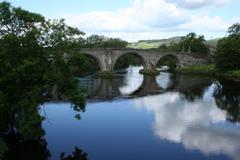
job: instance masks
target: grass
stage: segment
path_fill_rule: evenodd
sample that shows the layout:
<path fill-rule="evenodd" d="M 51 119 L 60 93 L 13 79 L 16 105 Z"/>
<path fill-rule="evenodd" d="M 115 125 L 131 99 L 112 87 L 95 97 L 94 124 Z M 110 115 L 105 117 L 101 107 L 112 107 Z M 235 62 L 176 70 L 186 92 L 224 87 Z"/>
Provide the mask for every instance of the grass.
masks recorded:
<path fill-rule="evenodd" d="M 240 81 L 240 70 L 226 71 L 222 71 L 216 68 L 214 64 L 212 64 L 208 65 L 194 66 L 186 68 L 178 69 L 177 72 L 184 73 L 195 74 L 199 74 L 213 76 L 218 77 Z"/>

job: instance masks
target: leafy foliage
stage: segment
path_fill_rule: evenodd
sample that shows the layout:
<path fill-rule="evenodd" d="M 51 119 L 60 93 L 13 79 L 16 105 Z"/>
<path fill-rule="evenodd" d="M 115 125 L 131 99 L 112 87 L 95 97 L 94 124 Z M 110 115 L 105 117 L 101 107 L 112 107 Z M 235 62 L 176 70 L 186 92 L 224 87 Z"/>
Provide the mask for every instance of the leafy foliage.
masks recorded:
<path fill-rule="evenodd" d="M 84 47 L 89 48 L 126 48 L 126 47 L 128 44 L 129 43 L 125 41 L 118 38 L 108 38 L 104 36 L 94 35 L 90 35 L 92 36 L 87 37 L 84 44 Z"/>
<path fill-rule="evenodd" d="M 240 69 L 240 23 L 236 23 L 231 26 L 228 31 L 228 37 L 226 37 L 220 40 L 219 41 L 217 45 L 216 63 L 216 67 L 222 70 L 235 70 Z"/>
<path fill-rule="evenodd" d="M 85 99 L 85 95 L 79 87 L 78 83 L 71 71 L 72 59 L 79 55 L 81 46 L 83 33 L 77 29 L 66 25 L 64 20 L 50 20 L 46 21 L 44 17 L 38 14 L 29 12 L 20 8 L 12 7 L 10 3 L 4 1 L 0 3 L 0 75 L 1 73 L 0 82 L 0 138 L 5 137 L 12 136 L 20 140 L 31 140 L 40 139 L 45 135 L 41 125 L 44 118 L 39 115 L 39 105 L 48 99 L 56 97 L 56 100 L 67 99 L 71 101 L 74 109 L 80 111 L 84 111 Z"/>
<path fill-rule="evenodd" d="M 193 33 L 190 33 L 181 39 L 179 43 L 177 43 L 173 42 L 168 45 L 162 44 L 164 45 L 159 46 L 159 49 L 163 51 L 174 51 L 179 52 L 184 51 L 182 52 L 199 53 L 205 53 L 205 54 L 209 52 L 209 48 L 208 47 L 205 43 L 206 41 L 203 35 L 196 35 L 198 34 L 191 32 Z"/>
<path fill-rule="evenodd" d="M 190 33 L 183 38 L 178 45 L 178 50 L 189 51 L 193 53 L 208 53 L 209 49 L 208 51 L 208 47 L 205 43 L 204 45 L 205 39 L 203 35 L 198 35 L 195 33 L 192 32 Z"/>

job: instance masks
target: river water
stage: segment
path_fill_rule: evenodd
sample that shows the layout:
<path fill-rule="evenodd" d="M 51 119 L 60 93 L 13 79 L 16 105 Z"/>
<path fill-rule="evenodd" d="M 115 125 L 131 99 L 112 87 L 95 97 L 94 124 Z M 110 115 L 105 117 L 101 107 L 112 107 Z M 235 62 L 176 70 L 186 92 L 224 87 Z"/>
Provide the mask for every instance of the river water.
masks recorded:
<path fill-rule="evenodd" d="M 80 113 L 74 110 L 70 103 L 47 103 L 42 106 L 41 112 L 46 118 L 43 124 L 43 127 L 46 133 L 45 137 L 48 148 L 51 154 L 51 159 L 55 160 L 59 159 L 61 153 L 65 151 L 65 155 L 71 155 L 76 150 L 80 152 L 79 159 L 102 160 L 212 160 L 240 160 L 240 84 L 223 80 L 213 79 L 215 78 L 182 75 L 163 72 L 157 77 L 145 76 L 138 74 L 140 68 L 136 67 L 131 67 L 126 70 L 118 71 L 116 79 L 103 79 L 92 76 L 79 78 L 80 82 L 88 91 L 88 100 L 86 106 L 85 111 Z"/>

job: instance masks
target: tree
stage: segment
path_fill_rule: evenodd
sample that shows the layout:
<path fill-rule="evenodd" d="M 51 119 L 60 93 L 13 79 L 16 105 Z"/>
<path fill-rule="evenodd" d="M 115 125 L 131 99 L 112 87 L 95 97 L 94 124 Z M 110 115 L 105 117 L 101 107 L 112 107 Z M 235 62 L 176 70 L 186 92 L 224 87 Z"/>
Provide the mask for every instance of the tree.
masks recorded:
<path fill-rule="evenodd" d="M 37 107 L 42 101 L 42 96 L 45 91 L 45 88 L 39 86 L 45 86 L 46 82 L 45 78 L 47 65 L 46 60 L 46 55 L 42 46 L 40 46 L 37 39 L 40 35 L 37 27 L 44 22 L 44 18 L 40 14 L 31 13 L 20 8 L 14 8 L 7 2 L 2 2 L 0 5 L 0 14 L 1 12 L 0 21 L 1 25 L 0 36 L 0 74 L 5 76 L 1 76 L 0 81 L 0 129 L 1 133 L 5 133 L 7 131 L 14 135 L 21 135 L 22 138 L 40 138 L 44 133 L 41 127 L 41 122 L 43 118 L 39 115 Z M 31 134 L 29 134 L 31 130 Z"/>
<path fill-rule="evenodd" d="M 216 67 L 222 70 L 235 70 L 240 69 L 240 23 L 235 23 L 237 24 L 233 24 L 228 30 L 228 36 L 218 41 L 216 55 Z"/>
<path fill-rule="evenodd" d="M 161 45 L 159 48 L 160 50 L 165 51 L 170 51 L 181 52 L 181 51 L 185 52 L 196 53 L 207 54 L 209 52 L 209 48 L 208 47 L 205 43 L 206 40 L 205 39 L 203 35 L 198 35 L 195 33 L 192 32 L 190 33 L 181 39 L 179 43 L 173 42 L 172 42 L 168 45 Z"/>
<path fill-rule="evenodd" d="M 104 42 L 107 40 L 106 37 L 97 35 L 92 35 L 86 38 L 84 47 L 89 48 L 95 48 L 102 47 Z"/>
<path fill-rule="evenodd" d="M 126 47 L 128 44 L 129 43 L 118 38 L 107 38 L 107 40 L 103 43 L 103 47 L 106 48 L 126 48 Z"/>
<path fill-rule="evenodd" d="M 41 126 L 44 118 L 39 113 L 39 105 L 47 100 L 56 91 L 60 98 L 66 98 L 71 101 L 74 109 L 80 111 L 84 111 L 85 95 L 79 87 L 78 82 L 74 77 L 69 67 L 72 58 L 79 53 L 83 33 L 77 29 L 66 25 L 63 20 L 46 21 L 44 17 L 39 14 L 29 12 L 20 8 L 16 8 L 7 2 L 0 2 L 0 75 L 1 73 L 0 82 L 0 140 L 10 135 L 20 141 L 31 140 L 38 140 L 43 137 L 44 131 Z"/>
<path fill-rule="evenodd" d="M 92 35 L 86 38 L 84 47 L 89 48 L 126 48 L 126 47 L 128 44 L 129 43 L 125 41 L 118 38 L 110 38 L 103 36 L 96 35 Z"/>
<path fill-rule="evenodd" d="M 192 32 L 187 35 L 179 42 L 178 46 L 178 50 L 180 49 L 186 51 L 191 51 L 193 53 L 208 53 L 209 51 L 208 47 L 205 43 L 205 39 L 203 35 L 198 35 L 195 33 Z"/>
<path fill-rule="evenodd" d="M 240 35 L 240 23 L 237 23 L 233 24 L 230 28 L 229 26 L 228 32 L 230 36 L 235 36 L 233 35 L 238 36 Z"/>

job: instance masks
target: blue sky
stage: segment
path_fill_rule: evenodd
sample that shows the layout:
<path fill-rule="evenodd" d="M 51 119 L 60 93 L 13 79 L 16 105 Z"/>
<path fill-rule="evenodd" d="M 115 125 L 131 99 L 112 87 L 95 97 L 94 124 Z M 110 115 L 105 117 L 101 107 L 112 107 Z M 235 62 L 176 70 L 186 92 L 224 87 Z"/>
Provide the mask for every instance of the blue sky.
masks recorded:
<path fill-rule="evenodd" d="M 203 34 L 207 39 L 225 36 L 227 28 L 232 24 L 240 21 L 240 0 L 9 0 L 14 6 L 18 6 L 34 12 L 40 13 L 48 18 L 65 18 L 68 24 L 77 27 L 88 35 L 93 34 L 99 34 L 114 37 L 118 37 L 130 41 L 136 41 L 142 39 L 157 39 L 166 38 L 174 36 L 181 36 L 193 31 L 199 34 Z"/>
<path fill-rule="evenodd" d="M 15 6 L 21 6 L 21 7 L 31 11 L 37 12 L 42 14 L 45 16 L 51 17 L 55 15 L 66 13 L 85 13 L 98 10 L 107 11 L 113 11 L 119 8 L 127 7 L 129 4 L 129 0 L 7 0 L 10 2 Z"/>

